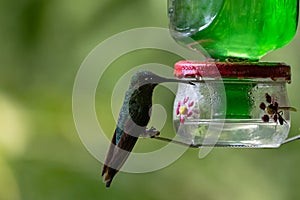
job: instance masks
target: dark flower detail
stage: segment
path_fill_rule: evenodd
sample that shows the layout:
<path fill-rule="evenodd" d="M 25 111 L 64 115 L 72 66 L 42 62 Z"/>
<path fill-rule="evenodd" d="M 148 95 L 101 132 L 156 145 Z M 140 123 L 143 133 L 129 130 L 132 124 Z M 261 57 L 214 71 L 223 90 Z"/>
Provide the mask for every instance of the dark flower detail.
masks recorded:
<path fill-rule="evenodd" d="M 271 117 L 275 123 L 279 122 L 280 125 L 284 125 L 282 124 L 287 122 L 285 120 L 282 116 L 283 115 L 283 111 L 281 110 L 285 110 L 296 111 L 296 109 L 292 107 L 280 107 L 278 103 L 267 93 L 265 94 L 266 102 L 270 105 L 266 106 L 267 105 L 263 102 L 261 102 L 260 106 L 259 106 L 262 111 L 263 109 L 266 113 L 262 118 L 263 121 L 268 123 Z"/>
<path fill-rule="evenodd" d="M 269 122 L 269 116 L 268 115 L 264 115 L 262 118 L 263 121 L 265 122 Z"/>
<path fill-rule="evenodd" d="M 266 106 L 265 103 L 262 102 L 259 107 L 263 110 L 265 110 Z"/>

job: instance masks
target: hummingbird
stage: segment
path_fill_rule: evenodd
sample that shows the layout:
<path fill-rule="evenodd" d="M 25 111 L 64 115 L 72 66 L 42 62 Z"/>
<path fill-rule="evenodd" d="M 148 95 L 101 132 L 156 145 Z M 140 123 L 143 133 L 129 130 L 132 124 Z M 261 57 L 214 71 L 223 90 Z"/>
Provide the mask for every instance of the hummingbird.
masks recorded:
<path fill-rule="evenodd" d="M 122 107 L 119 116 L 117 124 L 106 158 L 102 171 L 103 180 L 107 188 L 109 188 L 114 177 L 126 161 L 139 137 L 146 135 L 153 137 L 153 134 L 159 134 L 159 132 L 152 129 L 145 129 L 150 119 L 151 113 L 153 91 L 158 84 L 165 82 L 179 82 L 194 85 L 194 83 L 188 81 L 176 79 L 167 78 L 159 76 L 149 71 L 141 70 L 134 74 L 131 79 L 129 88 L 126 93 Z"/>

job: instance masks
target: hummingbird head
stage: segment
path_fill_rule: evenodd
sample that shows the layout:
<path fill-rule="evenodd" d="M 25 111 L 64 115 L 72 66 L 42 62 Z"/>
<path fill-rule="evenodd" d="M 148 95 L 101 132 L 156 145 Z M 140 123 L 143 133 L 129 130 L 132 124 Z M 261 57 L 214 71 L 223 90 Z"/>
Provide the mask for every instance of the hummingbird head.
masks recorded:
<path fill-rule="evenodd" d="M 194 83 L 187 81 L 176 79 L 167 78 L 163 77 L 157 75 L 152 72 L 144 70 L 143 70 L 136 72 L 133 76 L 131 80 L 131 86 L 134 87 L 140 87 L 144 85 L 146 85 L 150 86 L 154 88 L 157 85 L 161 83 L 168 82 L 178 82 L 185 83 L 189 84 L 194 85 Z"/>

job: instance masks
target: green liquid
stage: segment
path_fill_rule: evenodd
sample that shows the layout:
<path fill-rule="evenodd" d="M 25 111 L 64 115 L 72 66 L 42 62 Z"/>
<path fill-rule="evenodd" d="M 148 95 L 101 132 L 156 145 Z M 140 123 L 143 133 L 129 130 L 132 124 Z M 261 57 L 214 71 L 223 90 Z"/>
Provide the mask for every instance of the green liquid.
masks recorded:
<path fill-rule="evenodd" d="M 252 90 L 256 84 L 255 82 L 247 79 L 240 80 L 235 78 L 227 78 L 222 80 L 224 81 L 213 86 L 214 90 L 213 94 L 221 95 L 218 97 L 211 97 L 215 100 L 212 101 L 217 103 L 213 106 L 215 110 L 213 111 L 214 115 L 213 114 L 213 119 L 252 119 L 251 111 L 252 111 L 254 101 L 253 99 Z M 223 85 L 224 83 L 224 94 L 223 92 L 223 88 L 218 86 L 218 84 Z M 223 106 L 226 105 L 226 107 Z"/>
<path fill-rule="evenodd" d="M 291 41 L 296 32 L 298 15 L 299 0 L 170 0 L 169 4 L 170 24 L 173 36 L 176 40 L 199 50 L 203 51 L 204 55 L 208 53 L 214 59 L 224 60 L 231 57 L 252 60 L 258 60 L 268 52 L 284 46 Z M 192 45 L 189 38 L 197 42 Z"/>
<path fill-rule="evenodd" d="M 226 115 L 225 119 L 249 119 L 251 118 L 251 114 L 250 114 L 253 102 L 251 99 L 251 94 L 250 96 L 251 91 L 255 84 L 247 81 L 241 81 L 240 84 L 234 83 L 224 83 L 225 90 L 227 101 Z"/>

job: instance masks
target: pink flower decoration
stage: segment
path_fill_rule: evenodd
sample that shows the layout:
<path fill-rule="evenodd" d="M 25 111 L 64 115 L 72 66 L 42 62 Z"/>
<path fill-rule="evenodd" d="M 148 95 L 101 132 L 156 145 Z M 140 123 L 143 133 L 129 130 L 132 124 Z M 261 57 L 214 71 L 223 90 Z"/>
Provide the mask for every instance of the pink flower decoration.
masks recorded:
<path fill-rule="evenodd" d="M 179 111 L 181 103 L 179 101 L 178 103 L 176 111 L 176 114 L 179 115 L 180 114 Z"/>
<path fill-rule="evenodd" d="M 198 118 L 200 113 L 200 111 L 199 109 L 195 107 L 195 102 L 188 97 L 185 97 L 184 99 L 178 102 L 176 110 L 176 114 L 179 118 L 180 123 L 184 123 L 186 119 L 191 118 Z"/>
<path fill-rule="evenodd" d="M 189 101 L 189 97 L 185 97 L 183 101 L 184 105 L 185 104 Z"/>
<path fill-rule="evenodd" d="M 194 105 L 194 101 L 191 101 L 188 105 L 188 107 L 192 107 Z"/>

